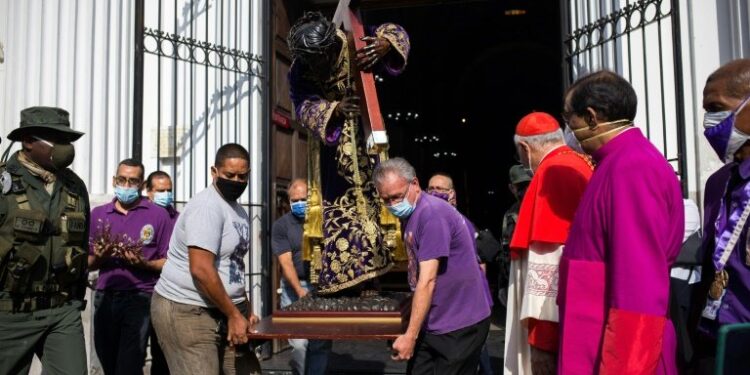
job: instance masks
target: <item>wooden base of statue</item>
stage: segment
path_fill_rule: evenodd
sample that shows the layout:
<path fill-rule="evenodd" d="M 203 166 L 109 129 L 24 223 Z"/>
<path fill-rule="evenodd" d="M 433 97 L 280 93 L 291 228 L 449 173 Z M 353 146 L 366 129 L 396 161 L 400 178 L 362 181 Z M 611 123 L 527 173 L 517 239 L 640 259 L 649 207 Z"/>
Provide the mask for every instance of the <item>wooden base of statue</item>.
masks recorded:
<path fill-rule="evenodd" d="M 314 307 L 314 304 L 307 301 L 307 306 L 303 306 L 305 299 L 296 302 L 286 309 L 275 312 L 272 316 L 263 319 L 253 327 L 253 332 L 249 335 L 249 339 L 314 339 L 337 340 L 381 340 L 394 339 L 405 332 L 408 322 L 411 305 L 410 295 L 406 293 L 386 293 L 387 297 L 381 296 L 375 297 L 373 301 L 377 302 L 384 298 L 394 298 L 397 305 L 380 306 L 373 304 L 372 297 L 364 297 L 358 306 L 356 299 L 347 299 L 343 301 L 321 297 L 314 297 L 321 301 L 325 301 L 321 307 L 329 310 L 313 310 L 304 307 Z"/>

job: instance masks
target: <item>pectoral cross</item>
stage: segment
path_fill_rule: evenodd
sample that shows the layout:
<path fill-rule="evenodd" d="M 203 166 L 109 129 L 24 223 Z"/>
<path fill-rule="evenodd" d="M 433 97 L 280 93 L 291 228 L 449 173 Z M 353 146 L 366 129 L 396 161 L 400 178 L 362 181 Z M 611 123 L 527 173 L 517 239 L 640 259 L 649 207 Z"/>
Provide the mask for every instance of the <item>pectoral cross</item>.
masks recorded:
<path fill-rule="evenodd" d="M 360 101 L 362 124 L 367 146 L 369 152 L 383 154 L 388 150 L 388 139 L 378 100 L 374 77 L 372 72 L 360 71 L 357 67 L 355 61 L 356 52 L 368 44 L 362 39 L 365 35 L 360 12 L 357 6 L 358 0 L 340 0 L 333 18 L 333 23 L 345 31 L 349 41 L 350 67 Z"/>

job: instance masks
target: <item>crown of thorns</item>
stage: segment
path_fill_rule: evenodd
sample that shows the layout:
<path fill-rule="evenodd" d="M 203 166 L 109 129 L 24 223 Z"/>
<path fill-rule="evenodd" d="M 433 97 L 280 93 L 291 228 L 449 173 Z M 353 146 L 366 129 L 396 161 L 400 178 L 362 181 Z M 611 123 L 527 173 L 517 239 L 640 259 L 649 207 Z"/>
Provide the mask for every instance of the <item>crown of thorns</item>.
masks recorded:
<path fill-rule="evenodd" d="M 308 12 L 294 24 L 289 33 L 287 40 L 288 45 L 291 51 L 293 58 L 306 55 L 314 55 L 325 54 L 325 51 L 336 43 L 336 26 L 328 20 L 319 12 Z"/>

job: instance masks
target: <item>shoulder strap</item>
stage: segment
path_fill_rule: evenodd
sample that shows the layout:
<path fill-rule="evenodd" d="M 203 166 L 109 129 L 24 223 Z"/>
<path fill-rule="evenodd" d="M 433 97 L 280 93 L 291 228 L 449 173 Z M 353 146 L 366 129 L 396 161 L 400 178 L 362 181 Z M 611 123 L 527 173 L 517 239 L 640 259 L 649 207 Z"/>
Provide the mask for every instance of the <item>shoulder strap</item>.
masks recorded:
<path fill-rule="evenodd" d="M 743 211 L 734 228 L 731 236 L 719 260 L 720 267 L 716 270 L 718 271 L 723 270 L 726 263 L 738 240 L 747 220 L 750 215 L 750 201 L 745 205 L 745 206 Z"/>
<path fill-rule="evenodd" d="M 0 158 L 0 160 L 4 166 L 8 159 L 13 145 L 15 142 L 16 141 L 12 141 L 5 150 Z"/>

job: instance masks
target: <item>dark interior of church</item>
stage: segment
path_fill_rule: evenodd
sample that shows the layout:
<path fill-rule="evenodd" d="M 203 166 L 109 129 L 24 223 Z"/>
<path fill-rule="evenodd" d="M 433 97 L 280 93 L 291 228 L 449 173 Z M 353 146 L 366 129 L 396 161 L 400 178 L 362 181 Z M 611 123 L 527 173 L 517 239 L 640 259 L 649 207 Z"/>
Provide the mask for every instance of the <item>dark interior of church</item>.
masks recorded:
<path fill-rule="evenodd" d="M 365 25 L 393 22 L 403 26 L 409 32 L 412 48 L 406 70 L 398 77 L 383 76 L 377 82 L 382 112 L 387 125 L 391 144 L 391 156 L 403 156 L 415 165 L 424 188 L 431 173 L 442 171 L 453 176 L 458 196 L 459 209 L 481 228 L 489 228 L 499 236 L 503 212 L 514 200 L 507 187 L 508 181 L 507 170 L 517 159 L 513 141 L 514 128 L 519 119 L 531 111 L 545 111 L 557 116 L 561 111 L 562 73 L 562 55 L 558 1 L 473 1 L 457 3 L 447 3 L 367 11 L 362 14 Z"/>
<path fill-rule="evenodd" d="M 499 237 L 503 213 L 514 201 L 508 189 L 508 168 L 517 161 L 513 138 L 515 124 L 530 111 L 546 111 L 559 118 L 563 85 L 563 67 L 559 1 L 489 0 L 463 0 L 421 1 L 399 1 L 363 2 L 362 18 L 365 25 L 372 28 L 384 22 L 394 22 L 404 27 L 409 34 L 412 48 L 406 70 L 399 76 L 380 74 L 376 80 L 381 110 L 388 129 L 391 156 L 402 156 L 414 164 L 424 188 L 432 173 L 445 172 L 452 176 L 457 190 L 459 209 L 480 228 L 489 228 Z M 337 1 L 313 0 L 298 9 L 298 15 L 290 14 L 292 21 L 305 10 L 320 10 L 332 18 Z"/>

